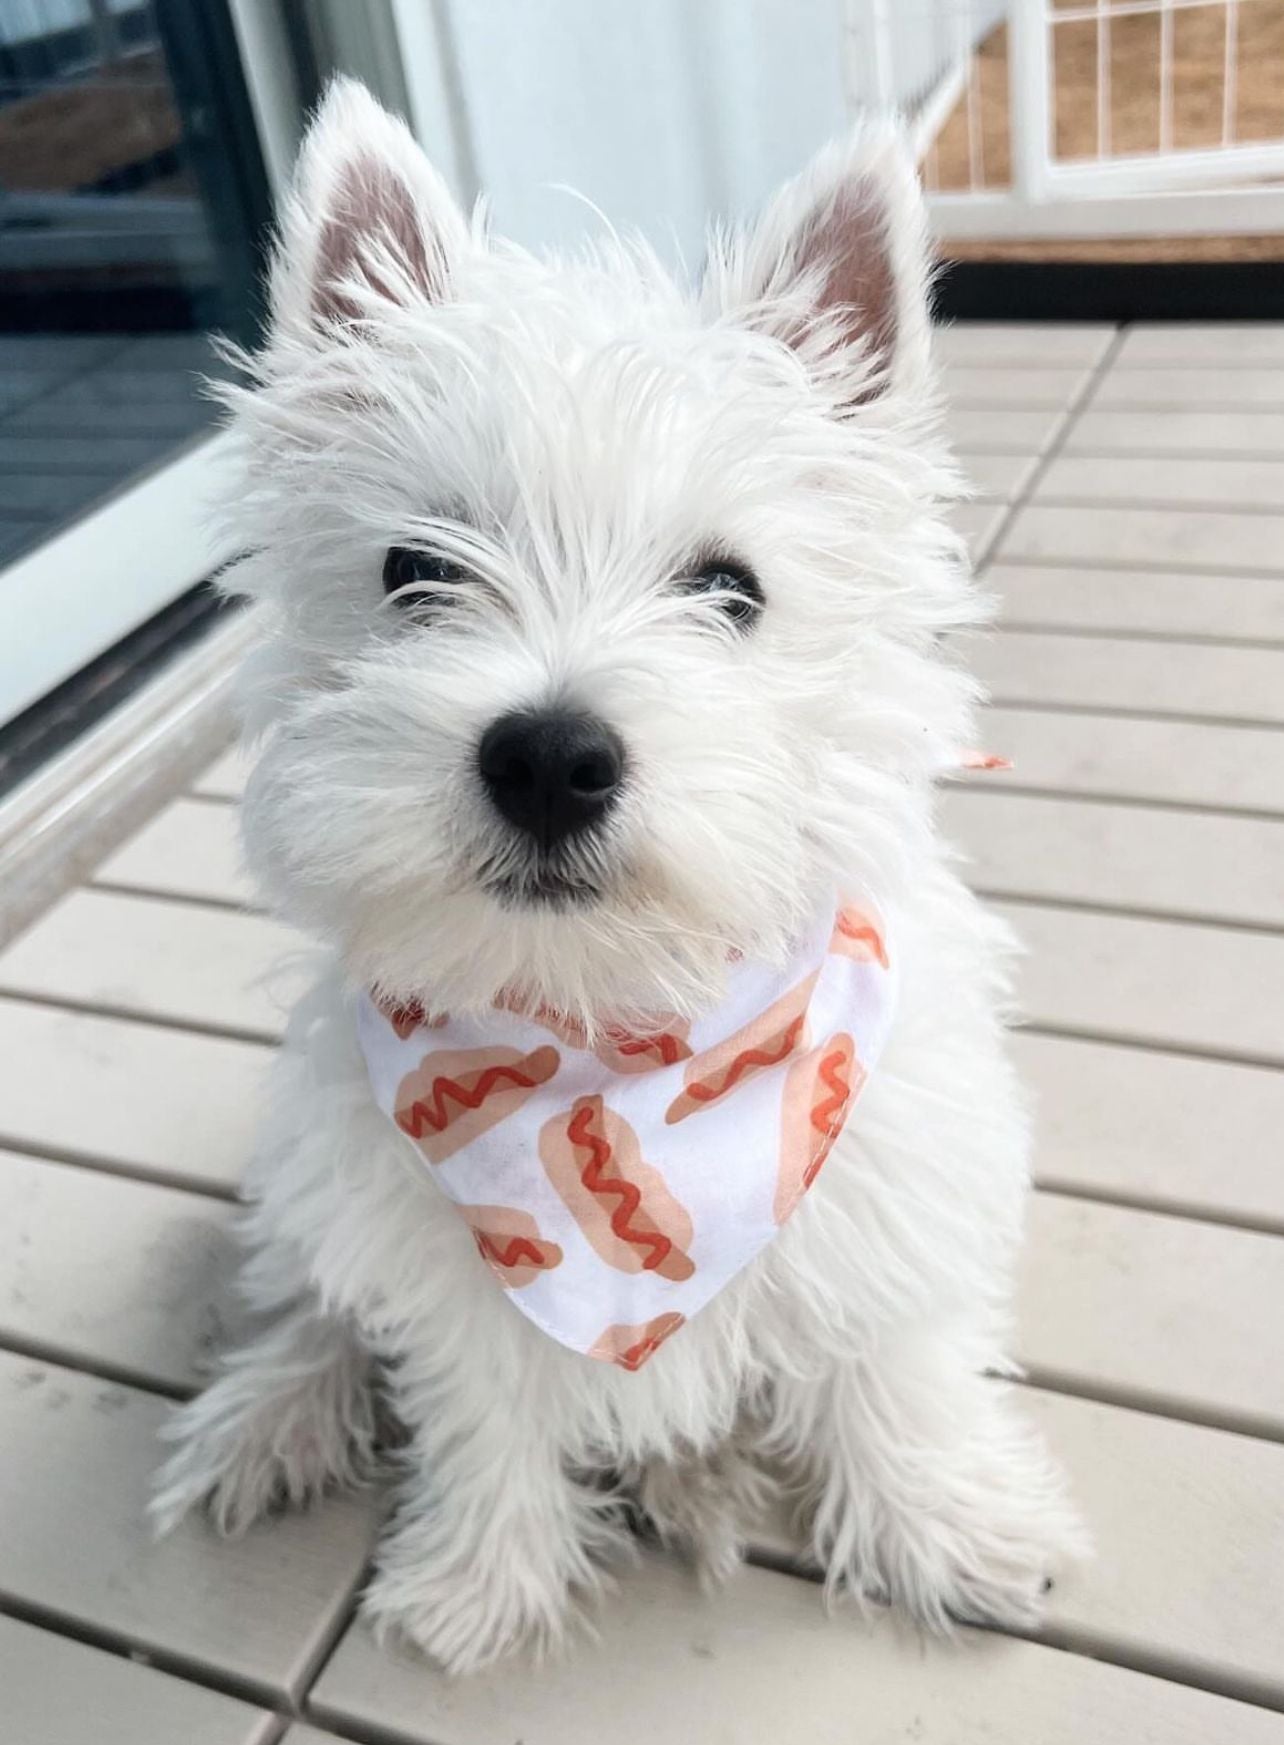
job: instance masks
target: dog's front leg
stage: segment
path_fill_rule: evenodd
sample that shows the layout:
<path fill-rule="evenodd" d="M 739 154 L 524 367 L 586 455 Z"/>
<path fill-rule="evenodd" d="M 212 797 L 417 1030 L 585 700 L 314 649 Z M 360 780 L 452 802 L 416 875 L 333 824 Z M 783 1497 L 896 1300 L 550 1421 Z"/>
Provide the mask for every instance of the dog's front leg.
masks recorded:
<path fill-rule="evenodd" d="M 1062 1480 L 1037 1433 L 1022 1419 L 1011 1387 L 978 1373 L 974 1344 L 955 1329 L 917 1328 L 883 1338 L 869 1354 L 842 1362 L 816 1383 L 787 1384 L 779 1396 L 778 1433 L 805 1454 L 814 1513 L 813 1549 L 826 1571 L 828 1587 L 904 1605 L 935 1630 L 966 1620 L 1026 1628 L 1037 1620 L 1051 1573 L 1086 1547 Z"/>
<path fill-rule="evenodd" d="M 397 1411 L 413 1432 L 395 1518 L 383 1544 L 363 1609 L 377 1629 L 408 1637 L 451 1672 L 474 1671 L 523 1645 L 540 1651 L 559 1642 L 578 1599 L 603 1585 L 602 1562 L 630 1546 L 614 1498 L 577 1480 L 568 1470 L 559 1432 L 567 1433 L 567 1412 L 547 1383 L 549 1368 L 531 1347 L 544 1336 L 517 1325 L 511 1330 L 530 1353 L 530 1364 L 482 1339 L 425 1334 L 392 1373 Z M 424 1368 L 416 1366 L 415 1346 L 423 1353 Z M 446 1344 L 455 1349 L 453 1363 L 443 1354 Z"/>
<path fill-rule="evenodd" d="M 348 1319 L 325 1312 L 306 1287 L 296 1299 L 274 1310 L 252 1338 L 220 1359 L 220 1372 L 208 1389 L 176 1413 L 163 1434 L 178 1446 L 158 1474 L 150 1513 L 158 1532 L 167 1531 L 193 1507 L 204 1506 L 218 1530 L 234 1536 L 277 1505 L 305 1504 L 328 1489 L 358 1482 L 370 1469 L 375 1433 L 375 1411 L 371 1386 L 371 1360 Z"/>

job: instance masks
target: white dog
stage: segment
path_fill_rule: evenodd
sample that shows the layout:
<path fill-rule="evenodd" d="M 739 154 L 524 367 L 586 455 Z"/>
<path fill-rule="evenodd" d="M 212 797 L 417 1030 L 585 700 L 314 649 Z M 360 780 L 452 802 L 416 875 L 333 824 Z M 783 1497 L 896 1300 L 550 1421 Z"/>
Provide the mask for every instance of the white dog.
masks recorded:
<path fill-rule="evenodd" d="M 154 1509 L 163 1526 L 202 1502 L 224 1532 L 365 1474 L 375 1454 L 375 1373 L 404 1429 L 398 1512 L 382 1544 L 365 1611 L 457 1671 L 554 1639 L 629 1540 L 625 1495 L 715 1577 L 733 1567 L 773 1476 L 798 1496 L 830 1588 L 902 1603 L 935 1628 L 959 1617 L 1029 1627 L 1051 1568 L 1079 1539 L 1059 1478 L 1002 1381 L 1011 1278 L 1027 1183 L 1027 1120 L 1003 1047 L 1011 941 L 961 885 L 935 826 L 935 783 L 972 745 L 975 686 L 943 649 L 942 634 L 978 620 L 979 600 L 938 505 L 957 489 L 940 441 L 930 356 L 925 224 L 914 178 L 893 138 L 868 134 L 821 155 L 747 234 L 715 236 L 699 292 L 689 295 L 642 245 L 610 239 L 571 259 L 538 259 L 467 222 L 402 126 L 350 83 L 331 91 L 307 141 L 272 278 L 272 338 L 230 400 L 247 459 L 234 514 L 266 639 L 249 677 L 252 729 L 264 743 L 245 803 L 247 852 L 275 907 L 325 943 L 328 965 L 293 1019 L 250 1184 L 244 1291 L 262 1327 L 179 1418 Z M 822 1121 L 816 1096 L 826 1046 L 844 1078 Z"/>

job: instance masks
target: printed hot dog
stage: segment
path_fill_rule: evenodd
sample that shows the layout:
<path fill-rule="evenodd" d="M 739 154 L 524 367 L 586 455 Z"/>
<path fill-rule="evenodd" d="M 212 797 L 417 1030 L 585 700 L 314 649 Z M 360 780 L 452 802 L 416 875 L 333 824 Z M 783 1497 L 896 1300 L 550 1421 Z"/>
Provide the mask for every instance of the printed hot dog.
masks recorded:
<path fill-rule="evenodd" d="M 722 1099 L 750 1077 L 779 1065 L 806 1047 L 806 1011 L 817 976 L 814 972 L 726 1041 L 691 1059 L 685 1071 L 685 1089 L 675 1098 L 664 1116 L 670 1126 Z"/>
<path fill-rule="evenodd" d="M 516 1049 L 501 1047 L 431 1052 L 401 1082 L 396 1095 L 394 1117 L 397 1125 L 414 1141 L 431 1163 L 440 1163 L 522 1106 L 535 1088 L 549 1081 L 561 1062 L 556 1048 L 545 1046 L 524 1054 Z"/>
<path fill-rule="evenodd" d="M 649 1271 L 676 1283 L 691 1277 L 695 1269 L 686 1251 L 692 1237 L 692 1222 L 685 1208 L 670 1194 L 659 1172 L 642 1161 L 639 1142 L 632 1128 L 597 1096 L 584 1096 L 542 1127 L 538 1149 L 550 1180 L 599 1256 L 614 1268 L 629 1273 Z"/>
<path fill-rule="evenodd" d="M 773 1212 L 777 1223 L 784 1223 L 818 1175 L 842 1129 L 849 1110 L 864 1081 L 865 1073 L 856 1055 L 852 1036 L 840 1032 L 794 1063 L 787 1074 L 782 1102 L 779 1170 Z"/>
<path fill-rule="evenodd" d="M 666 1312 L 640 1325 L 617 1324 L 606 1328 L 588 1350 L 587 1355 L 593 1358 L 612 1362 L 629 1371 L 636 1371 L 649 1359 L 662 1343 L 684 1324 L 685 1318 L 681 1313 Z"/>
<path fill-rule="evenodd" d="M 513 1012 L 549 1030 L 568 1046 L 595 1053 L 598 1059 L 616 1072 L 632 1074 L 645 1073 L 690 1057 L 689 1022 L 675 1017 L 658 1020 L 654 1029 L 633 1031 L 621 1026 L 607 1026 L 590 1042 L 587 1030 L 580 1021 L 543 1004 L 529 1009 L 505 993 L 496 1003 L 500 1009 Z"/>
<path fill-rule="evenodd" d="M 479 1253 L 507 1289 L 518 1289 L 528 1284 L 542 1272 L 550 1271 L 561 1264 L 564 1255 L 557 1244 L 543 1238 L 533 1217 L 519 1208 L 481 1205 L 461 1206 L 459 1211 L 472 1230 Z"/>
<path fill-rule="evenodd" d="M 882 934 L 870 917 L 858 908 L 849 906 L 838 912 L 829 948 L 831 954 L 863 962 L 875 961 L 884 969 L 890 967 Z"/>
<path fill-rule="evenodd" d="M 665 1028 L 643 1032 L 633 1032 L 620 1028 L 609 1028 L 596 1042 L 594 1051 L 602 1062 L 618 1073 L 638 1074 L 673 1065 L 691 1057 L 692 1051 L 688 1042 L 689 1022 L 675 1018 L 665 1020 Z"/>

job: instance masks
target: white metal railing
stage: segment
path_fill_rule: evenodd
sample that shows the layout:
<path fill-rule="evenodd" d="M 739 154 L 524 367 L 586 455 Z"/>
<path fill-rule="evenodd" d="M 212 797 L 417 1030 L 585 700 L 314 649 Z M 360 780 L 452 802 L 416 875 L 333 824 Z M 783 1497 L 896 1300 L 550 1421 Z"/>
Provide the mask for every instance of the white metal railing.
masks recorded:
<path fill-rule="evenodd" d="M 1241 128 L 1241 57 L 1246 31 L 1270 0 L 1002 0 L 846 0 L 847 97 L 854 111 L 912 106 L 926 185 L 938 232 L 947 238 L 1273 231 L 1284 228 L 1284 66 L 1276 69 L 1278 112 L 1263 129 L 1260 106 L 1251 138 Z M 1194 24 L 1214 39 L 1208 59 L 1206 96 L 1217 120 L 1216 137 L 1193 141 L 1183 122 L 1178 75 L 1179 33 Z M 1153 144 L 1138 140 L 1136 102 L 1127 136 L 1115 125 L 1119 98 L 1145 96 L 1153 108 Z M 1060 110 L 1075 96 L 1080 104 L 1080 140 L 1070 143 Z M 1093 63 L 1088 76 L 1070 71 L 1067 44 L 1081 50 L 1090 41 Z M 912 91 L 914 73 L 928 75 L 920 89 Z"/>

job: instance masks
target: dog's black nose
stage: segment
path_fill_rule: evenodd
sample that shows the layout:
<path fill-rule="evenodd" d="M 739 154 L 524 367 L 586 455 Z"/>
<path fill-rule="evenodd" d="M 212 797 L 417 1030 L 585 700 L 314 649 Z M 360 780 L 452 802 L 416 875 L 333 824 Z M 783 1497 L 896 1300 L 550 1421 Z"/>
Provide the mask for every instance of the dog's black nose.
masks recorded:
<path fill-rule="evenodd" d="M 559 711 L 513 713 L 499 718 L 486 731 L 479 748 L 479 769 L 494 805 L 507 820 L 535 838 L 546 849 L 602 820 L 620 789 L 624 766 L 623 747 L 617 735 L 603 722 L 590 715 Z"/>

